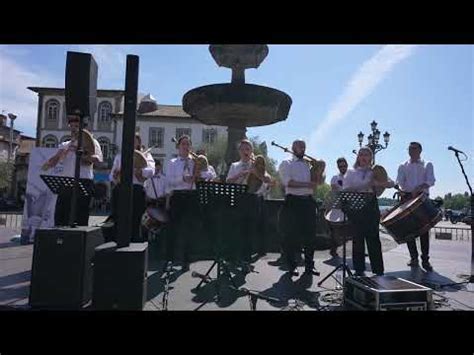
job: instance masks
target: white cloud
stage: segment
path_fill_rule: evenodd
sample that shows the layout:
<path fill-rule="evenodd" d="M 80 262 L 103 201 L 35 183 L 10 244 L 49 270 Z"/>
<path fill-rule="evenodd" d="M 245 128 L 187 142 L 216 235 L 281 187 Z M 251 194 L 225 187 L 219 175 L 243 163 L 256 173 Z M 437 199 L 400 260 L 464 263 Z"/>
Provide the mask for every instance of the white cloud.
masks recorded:
<path fill-rule="evenodd" d="M 34 71 L 20 64 L 12 58 L 11 54 L 15 53 L 16 49 L 12 51 L 8 50 L 3 46 L 0 51 L 0 110 L 4 110 L 16 114 L 18 118 L 15 122 L 16 127 L 29 135 L 35 135 L 37 115 L 37 95 L 26 88 L 29 86 L 61 86 L 61 79 L 55 77 L 44 71 Z"/>
<path fill-rule="evenodd" d="M 411 55 L 416 47 L 411 45 L 385 45 L 379 51 L 366 61 L 359 67 L 345 87 L 343 92 L 333 104 L 320 124 L 311 134 L 309 141 L 309 145 L 314 147 L 315 145 L 319 144 L 328 136 L 328 132 L 335 126 L 347 117 L 348 114 L 361 102 L 372 93 L 376 87 L 390 72 L 397 64 Z"/>
<path fill-rule="evenodd" d="M 30 50 L 22 46 L 16 45 L 0 45 L 0 53 L 2 52 L 6 54 L 6 55 L 18 57 L 19 56 L 26 56 L 30 54 Z"/>

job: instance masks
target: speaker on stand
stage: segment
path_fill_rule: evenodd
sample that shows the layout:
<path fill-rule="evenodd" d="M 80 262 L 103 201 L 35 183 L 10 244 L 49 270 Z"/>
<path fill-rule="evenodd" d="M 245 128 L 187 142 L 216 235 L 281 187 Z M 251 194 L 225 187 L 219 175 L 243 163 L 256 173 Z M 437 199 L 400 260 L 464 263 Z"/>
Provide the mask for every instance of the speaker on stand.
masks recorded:
<path fill-rule="evenodd" d="M 65 92 L 66 110 L 68 115 L 76 115 L 79 113 L 84 117 L 88 117 L 92 119 L 97 109 L 97 77 L 98 69 L 97 64 L 91 54 L 75 52 L 68 52 L 67 55 L 65 79 Z"/>

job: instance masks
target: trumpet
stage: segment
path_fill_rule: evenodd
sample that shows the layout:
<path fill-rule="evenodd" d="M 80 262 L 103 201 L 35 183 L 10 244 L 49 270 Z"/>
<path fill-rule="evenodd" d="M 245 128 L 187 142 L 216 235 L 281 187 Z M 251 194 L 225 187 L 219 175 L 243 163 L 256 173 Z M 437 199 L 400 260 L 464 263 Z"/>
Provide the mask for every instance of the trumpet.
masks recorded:
<path fill-rule="evenodd" d="M 303 154 L 303 159 L 310 164 L 311 168 L 310 173 L 311 171 L 311 181 L 318 183 L 323 183 L 325 179 L 325 169 L 326 163 L 322 160 L 318 160 L 306 154 Z M 271 145 L 272 145 L 282 149 L 286 152 L 291 154 L 296 155 L 291 149 L 281 146 L 276 143 L 272 140 Z"/>
<path fill-rule="evenodd" d="M 141 153 L 145 154 L 149 153 L 152 149 L 157 148 L 160 146 L 157 144 L 152 146 L 151 146 L 146 150 Z"/>

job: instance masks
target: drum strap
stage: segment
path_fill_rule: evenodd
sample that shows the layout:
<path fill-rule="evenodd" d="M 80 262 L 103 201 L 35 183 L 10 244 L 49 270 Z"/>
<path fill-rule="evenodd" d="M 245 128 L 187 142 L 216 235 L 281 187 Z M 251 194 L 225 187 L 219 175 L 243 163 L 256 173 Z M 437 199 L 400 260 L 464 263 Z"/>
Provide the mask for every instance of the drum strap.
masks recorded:
<path fill-rule="evenodd" d="M 154 182 L 154 177 L 152 177 L 151 181 L 152 185 L 155 195 L 155 196 L 158 201 L 158 197 L 156 189 Z"/>

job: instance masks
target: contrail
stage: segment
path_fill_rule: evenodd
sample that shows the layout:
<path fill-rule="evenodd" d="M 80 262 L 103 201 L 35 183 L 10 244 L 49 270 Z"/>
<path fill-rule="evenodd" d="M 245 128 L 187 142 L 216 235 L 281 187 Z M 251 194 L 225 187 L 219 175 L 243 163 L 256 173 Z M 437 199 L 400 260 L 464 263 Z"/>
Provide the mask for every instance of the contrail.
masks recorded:
<path fill-rule="evenodd" d="M 342 93 L 333 104 L 320 124 L 310 135 L 309 146 L 313 146 L 321 143 L 328 134 L 329 130 L 338 123 L 342 121 L 361 101 L 365 99 L 390 72 L 397 64 L 411 55 L 417 46 L 410 45 L 385 45 L 376 53 L 359 67 L 345 87 Z"/>

